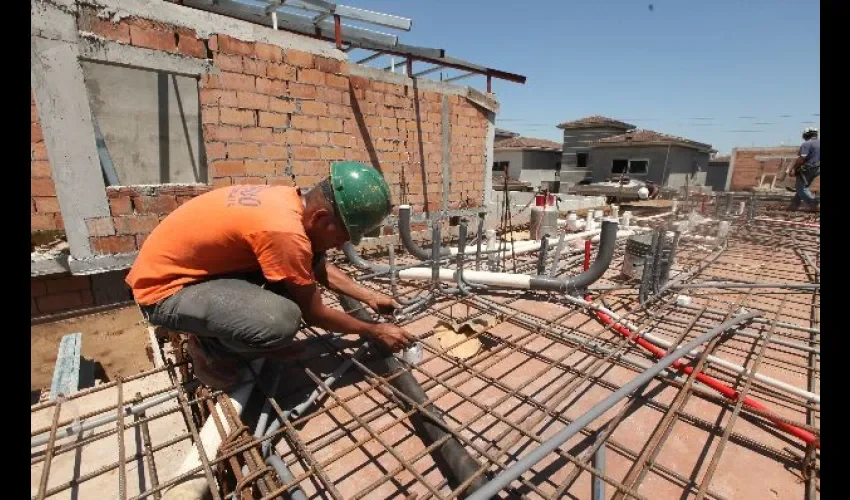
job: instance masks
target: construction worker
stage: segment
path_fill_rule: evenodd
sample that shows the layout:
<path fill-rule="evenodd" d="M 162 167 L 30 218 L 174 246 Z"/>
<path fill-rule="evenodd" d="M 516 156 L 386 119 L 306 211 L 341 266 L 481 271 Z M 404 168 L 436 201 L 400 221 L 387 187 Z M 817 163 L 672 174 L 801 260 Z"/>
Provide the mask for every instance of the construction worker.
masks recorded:
<path fill-rule="evenodd" d="M 819 175 L 820 171 L 820 142 L 818 136 L 818 129 L 811 127 L 807 127 L 804 131 L 802 135 L 804 141 L 799 150 L 798 156 L 790 169 L 790 174 L 796 177 L 795 188 L 795 193 L 790 206 L 790 210 L 799 210 L 801 202 L 804 201 L 814 210 L 818 210 L 818 202 L 809 190 L 810 186 Z"/>
<path fill-rule="evenodd" d="M 333 163 L 329 177 L 305 194 L 295 187 L 256 185 L 232 186 L 213 190 L 188 201 L 165 218 L 147 238 L 126 280 L 145 318 L 152 324 L 189 334 L 188 348 L 198 380 L 215 389 L 227 389 L 236 382 L 240 364 L 261 357 L 290 357 L 300 349 L 291 343 L 303 320 L 308 324 L 339 333 L 356 334 L 381 343 L 396 352 L 414 339 L 402 329 L 389 323 L 369 324 L 324 305 L 318 283 L 333 291 L 358 299 L 380 314 L 391 314 L 398 305 L 392 298 L 362 287 L 325 259 L 325 252 L 350 240 L 357 245 L 364 234 L 376 228 L 391 211 L 390 189 L 378 170 L 358 162 Z"/>

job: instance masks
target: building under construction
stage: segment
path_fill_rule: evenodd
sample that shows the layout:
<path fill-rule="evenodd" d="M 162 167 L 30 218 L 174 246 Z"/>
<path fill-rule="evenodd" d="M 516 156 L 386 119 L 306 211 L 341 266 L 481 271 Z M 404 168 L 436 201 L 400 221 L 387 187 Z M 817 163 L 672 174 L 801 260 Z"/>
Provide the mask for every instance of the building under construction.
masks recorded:
<path fill-rule="evenodd" d="M 423 78 L 444 68 L 492 79 L 523 81 L 522 77 L 449 57 L 442 50 L 405 46 L 389 35 L 361 28 L 363 22 L 409 30 L 403 19 L 315 1 L 284 2 L 310 15 L 285 12 L 280 2 L 180 2 L 33 0 L 33 167 L 33 221 L 65 234 L 65 250 L 33 255 L 33 312 L 44 317 L 62 294 L 86 292 L 66 285 L 82 278 L 92 287 L 131 264 L 147 233 L 180 202 L 214 186 L 247 182 L 313 184 L 335 158 L 372 161 L 390 178 L 399 208 L 375 237 L 328 256 L 359 282 L 396 298 L 403 307 L 393 318 L 379 318 L 352 299 L 328 294 L 324 300 L 366 321 L 394 321 L 419 338 L 414 348 L 393 355 L 364 340 L 305 325 L 295 339 L 305 353 L 297 359 L 262 359 L 245 367 L 240 384 L 228 392 L 212 391 L 197 382 L 182 333 L 145 327 L 149 365 L 97 384 L 84 384 L 86 332 L 84 320 L 62 337 L 50 387 L 31 408 L 31 497 L 36 498 L 297 498 L 809 498 L 819 498 L 820 357 L 819 226 L 818 215 L 784 211 L 785 196 L 732 192 L 712 197 L 685 192 L 675 200 L 626 206 L 605 205 L 541 218 L 551 207 L 516 207 L 506 190 L 502 206 L 490 205 L 493 126 L 498 105 L 492 93 Z M 159 143 L 157 160 L 123 160 L 128 143 L 103 84 L 134 79 L 114 72 L 129 67 L 193 78 L 198 102 L 166 131 L 179 137 Z M 166 161 L 175 142 L 197 160 L 192 169 L 147 170 Z M 394 54 L 406 73 L 366 66 Z M 192 107 L 185 91 L 159 122 Z M 186 87 L 170 77 L 158 88 L 170 96 Z M 373 51 L 356 64 L 347 57 L 354 50 Z"/>

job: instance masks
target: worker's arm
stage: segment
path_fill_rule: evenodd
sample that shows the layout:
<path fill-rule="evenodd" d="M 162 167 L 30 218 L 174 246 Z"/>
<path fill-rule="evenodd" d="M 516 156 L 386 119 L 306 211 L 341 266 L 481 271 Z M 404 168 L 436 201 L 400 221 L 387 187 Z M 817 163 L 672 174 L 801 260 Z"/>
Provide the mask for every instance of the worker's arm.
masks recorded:
<path fill-rule="evenodd" d="M 323 260 L 325 266 L 319 265 L 316 270 L 316 279 L 323 285 L 335 292 L 343 294 L 365 303 L 375 311 L 382 314 L 391 314 L 395 308 L 401 307 L 392 298 L 380 293 L 361 286 L 352 279 L 344 272 L 334 265 Z"/>
<path fill-rule="evenodd" d="M 304 322 L 327 330 L 345 334 L 356 334 L 368 339 L 380 341 L 392 350 L 396 351 L 413 341 L 413 337 L 402 329 L 389 323 L 373 324 L 361 321 L 343 312 L 328 307 L 323 303 L 320 290 L 316 284 L 302 286 L 286 283 L 284 286 L 289 294 L 300 308 Z"/>

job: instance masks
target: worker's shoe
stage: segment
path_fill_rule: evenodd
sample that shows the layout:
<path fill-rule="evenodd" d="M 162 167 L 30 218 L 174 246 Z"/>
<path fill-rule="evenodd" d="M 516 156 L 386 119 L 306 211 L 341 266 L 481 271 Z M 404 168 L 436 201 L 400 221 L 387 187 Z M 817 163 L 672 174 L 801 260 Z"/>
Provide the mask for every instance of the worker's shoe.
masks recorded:
<path fill-rule="evenodd" d="M 195 375 L 199 381 L 210 388 L 217 390 L 227 390 L 238 382 L 239 376 L 240 363 L 238 359 L 232 358 L 222 358 L 216 357 L 207 352 L 196 335 L 189 335 L 188 346 L 188 353 L 191 359 Z"/>

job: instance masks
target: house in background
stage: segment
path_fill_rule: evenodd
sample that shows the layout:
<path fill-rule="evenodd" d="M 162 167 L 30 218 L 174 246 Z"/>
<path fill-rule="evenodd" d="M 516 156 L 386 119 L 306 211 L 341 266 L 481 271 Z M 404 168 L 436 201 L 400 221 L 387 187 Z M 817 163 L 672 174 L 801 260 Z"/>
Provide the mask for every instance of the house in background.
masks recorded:
<path fill-rule="evenodd" d="M 535 138 L 527 137 L 497 128 L 494 146 L 493 185 L 495 190 L 504 184 L 505 176 L 511 181 L 518 181 L 533 189 L 542 188 L 557 192 L 560 179 L 561 157 L 561 146 L 558 142 Z"/>
<path fill-rule="evenodd" d="M 711 187 L 713 192 L 720 192 L 725 191 L 727 180 L 729 176 L 729 169 L 731 156 L 727 155 L 719 155 L 709 158 L 708 167 L 706 175 L 706 185 Z"/>
<path fill-rule="evenodd" d="M 590 142 L 589 163 L 593 182 L 601 182 L 623 175 L 637 181 L 651 181 L 663 187 L 678 188 L 687 186 L 706 186 L 706 173 L 710 156 L 713 151 L 711 145 L 649 130 L 629 130 L 623 134 L 607 137 Z"/>
<path fill-rule="evenodd" d="M 557 127 L 563 130 L 562 163 L 561 181 L 565 184 L 575 184 L 591 182 L 592 174 L 589 161 L 591 148 L 590 142 L 622 134 L 628 130 L 635 129 L 634 125 L 603 116 L 595 115 L 561 123 Z"/>

